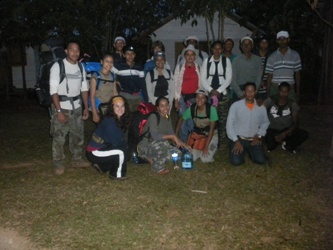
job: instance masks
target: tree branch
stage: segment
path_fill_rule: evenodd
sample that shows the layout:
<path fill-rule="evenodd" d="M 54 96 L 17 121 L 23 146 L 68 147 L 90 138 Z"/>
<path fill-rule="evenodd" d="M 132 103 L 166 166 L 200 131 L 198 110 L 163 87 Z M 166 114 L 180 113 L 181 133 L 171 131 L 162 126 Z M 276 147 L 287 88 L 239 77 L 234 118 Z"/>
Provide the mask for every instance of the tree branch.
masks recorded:
<path fill-rule="evenodd" d="M 318 3 L 318 0 L 313 0 L 312 4 L 311 1 L 312 0 L 305 0 L 310 6 L 312 10 L 316 13 L 320 20 L 331 27 L 332 28 L 333 28 L 333 24 L 322 17 L 322 16 L 318 11 L 316 8 Z"/>

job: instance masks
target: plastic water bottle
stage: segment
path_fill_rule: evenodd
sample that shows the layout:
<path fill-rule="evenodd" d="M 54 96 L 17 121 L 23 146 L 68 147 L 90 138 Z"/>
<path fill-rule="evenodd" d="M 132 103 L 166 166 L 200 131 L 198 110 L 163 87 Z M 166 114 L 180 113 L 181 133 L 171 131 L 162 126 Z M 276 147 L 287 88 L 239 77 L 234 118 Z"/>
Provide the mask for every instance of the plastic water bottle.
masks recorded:
<path fill-rule="evenodd" d="M 139 164 L 139 160 L 138 155 L 135 151 L 132 153 L 132 159 L 134 164 Z"/>
<path fill-rule="evenodd" d="M 173 151 L 172 156 L 172 160 L 174 165 L 174 169 L 179 169 L 178 162 L 178 153 L 175 151 Z"/>
<path fill-rule="evenodd" d="M 182 164 L 182 168 L 185 169 L 193 169 L 194 165 L 193 160 L 193 156 L 187 149 L 183 149 Z"/>

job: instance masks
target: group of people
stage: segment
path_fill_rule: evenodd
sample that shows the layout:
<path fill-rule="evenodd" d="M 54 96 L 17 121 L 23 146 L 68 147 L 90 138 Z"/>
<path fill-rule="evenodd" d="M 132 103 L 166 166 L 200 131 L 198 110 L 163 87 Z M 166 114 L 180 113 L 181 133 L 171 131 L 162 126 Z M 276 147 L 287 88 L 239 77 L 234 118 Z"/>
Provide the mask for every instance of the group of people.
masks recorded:
<path fill-rule="evenodd" d="M 102 173 L 109 172 L 109 177 L 116 180 L 126 180 L 127 163 L 131 153 L 127 144 L 126 131 L 131 120 L 131 112 L 135 111 L 140 102 L 149 102 L 156 105 L 157 111 L 150 115 L 144 127 L 141 141 L 137 146 L 137 153 L 149 162 L 153 171 L 160 174 L 165 174 L 169 172 L 164 163 L 171 158 L 172 153 L 182 154 L 182 147 L 193 153 L 194 160 L 200 158 L 202 162 L 212 162 L 219 145 L 229 144 L 230 152 L 230 162 L 234 165 L 243 164 L 247 152 L 254 163 L 263 164 L 267 162 L 267 155 L 263 146 L 265 143 L 268 151 L 273 150 L 280 142 L 283 149 L 295 154 L 295 148 L 307 139 L 308 133 L 298 127 L 298 114 L 299 108 L 297 101 L 299 97 L 301 61 L 298 53 L 288 47 L 289 35 L 287 31 L 280 31 L 275 38 L 279 47 L 274 53 L 269 53 L 268 38 L 264 36 L 260 37 L 258 49 L 254 50 L 254 43 L 251 37 L 243 37 L 240 42 L 241 55 L 232 54 L 234 42 L 231 38 L 211 43 L 211 56 L 199 49 L 199 39 L 195 36 L 188 36 L 184 41 L 185 47 L 177 59 L 177 63 L 172 73 L 166 58 L 164 44 L 160 41 L 153 42 L 151 50 L 152 56 L 143 67 L 135 63 L 135 47 L 127 45 L 124 37 L 116 37 L 114 44 L 115 52 L 111 54 L 105 53 L 101 60 L 102 69 L 91 77 L 89 90 L 84 71 L 77 62 L 80 52 L 79 43 L 69 42 L 65 51 L 67 56 L 64 60 L 66 75 L 65 79 L 59 84 L 59 67 L 57 63 L 51 68 L 50 81 L 50 92 L 53 103 L 53 110 L 51 125 L 53 159 L 56 174 L 64 174 L 64 162 L 65 156 L 63 150 L 65 139 L 68 133 L 73 166 L 82 167 L 88 164 L 82 160 L 83 130 L 83 120 L 89 118 L 88 104 L 92 114 L 93 121 L 98 124 L 86 148 L 87 159 L 92 162 L 95 169 Z M 199 148 L 193 148 L 187 144 L 188 137 L 194 134 L 205 136 L 204 144 Z M 175 130 L 171 124 L 170 114 L 173 103 L 179 117 Z"/>

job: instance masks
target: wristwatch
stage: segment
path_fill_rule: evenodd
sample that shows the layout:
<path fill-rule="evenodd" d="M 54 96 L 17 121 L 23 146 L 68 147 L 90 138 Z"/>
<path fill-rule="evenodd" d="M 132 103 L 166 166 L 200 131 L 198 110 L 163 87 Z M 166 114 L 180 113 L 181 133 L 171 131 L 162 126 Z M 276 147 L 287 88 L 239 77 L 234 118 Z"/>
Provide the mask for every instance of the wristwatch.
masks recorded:
<path fill-rule="evenodd" d="M 57 109 L 56 112 L 59 113 L 63 111 L 61 109 Z"/>

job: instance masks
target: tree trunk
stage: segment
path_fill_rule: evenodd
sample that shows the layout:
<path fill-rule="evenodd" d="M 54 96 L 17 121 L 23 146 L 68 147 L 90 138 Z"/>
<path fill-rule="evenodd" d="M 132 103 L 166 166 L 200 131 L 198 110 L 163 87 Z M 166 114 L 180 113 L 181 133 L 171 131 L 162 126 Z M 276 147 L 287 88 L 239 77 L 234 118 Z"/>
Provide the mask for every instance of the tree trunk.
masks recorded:
<path fill-rule="evenodd" d="M 21 44 L 20 47 L 21 62 L 22 74 L 23 88 L 24 94 L 24 98 L 27 99 L 27 92 L 26 81 L 25 66 L 26 56 L 26 52 L 25 45 L 23 44 Z"/>
<path fill-rule="evenodd" d="M 323 48 L 322 66 L 321 73 L 321 78 L 319 92 L 318 101 L 321 105 L 322 103 L 329 104 L 333 104 L 333 43 L 332 45 L 333 37 L 333 29 L 329 25 L 325 25 L 325 30 Z M 333 1 L 329 0 L 325 0 L 324 5 L 323 16 L 328 22 L 333 23 Z"/>

